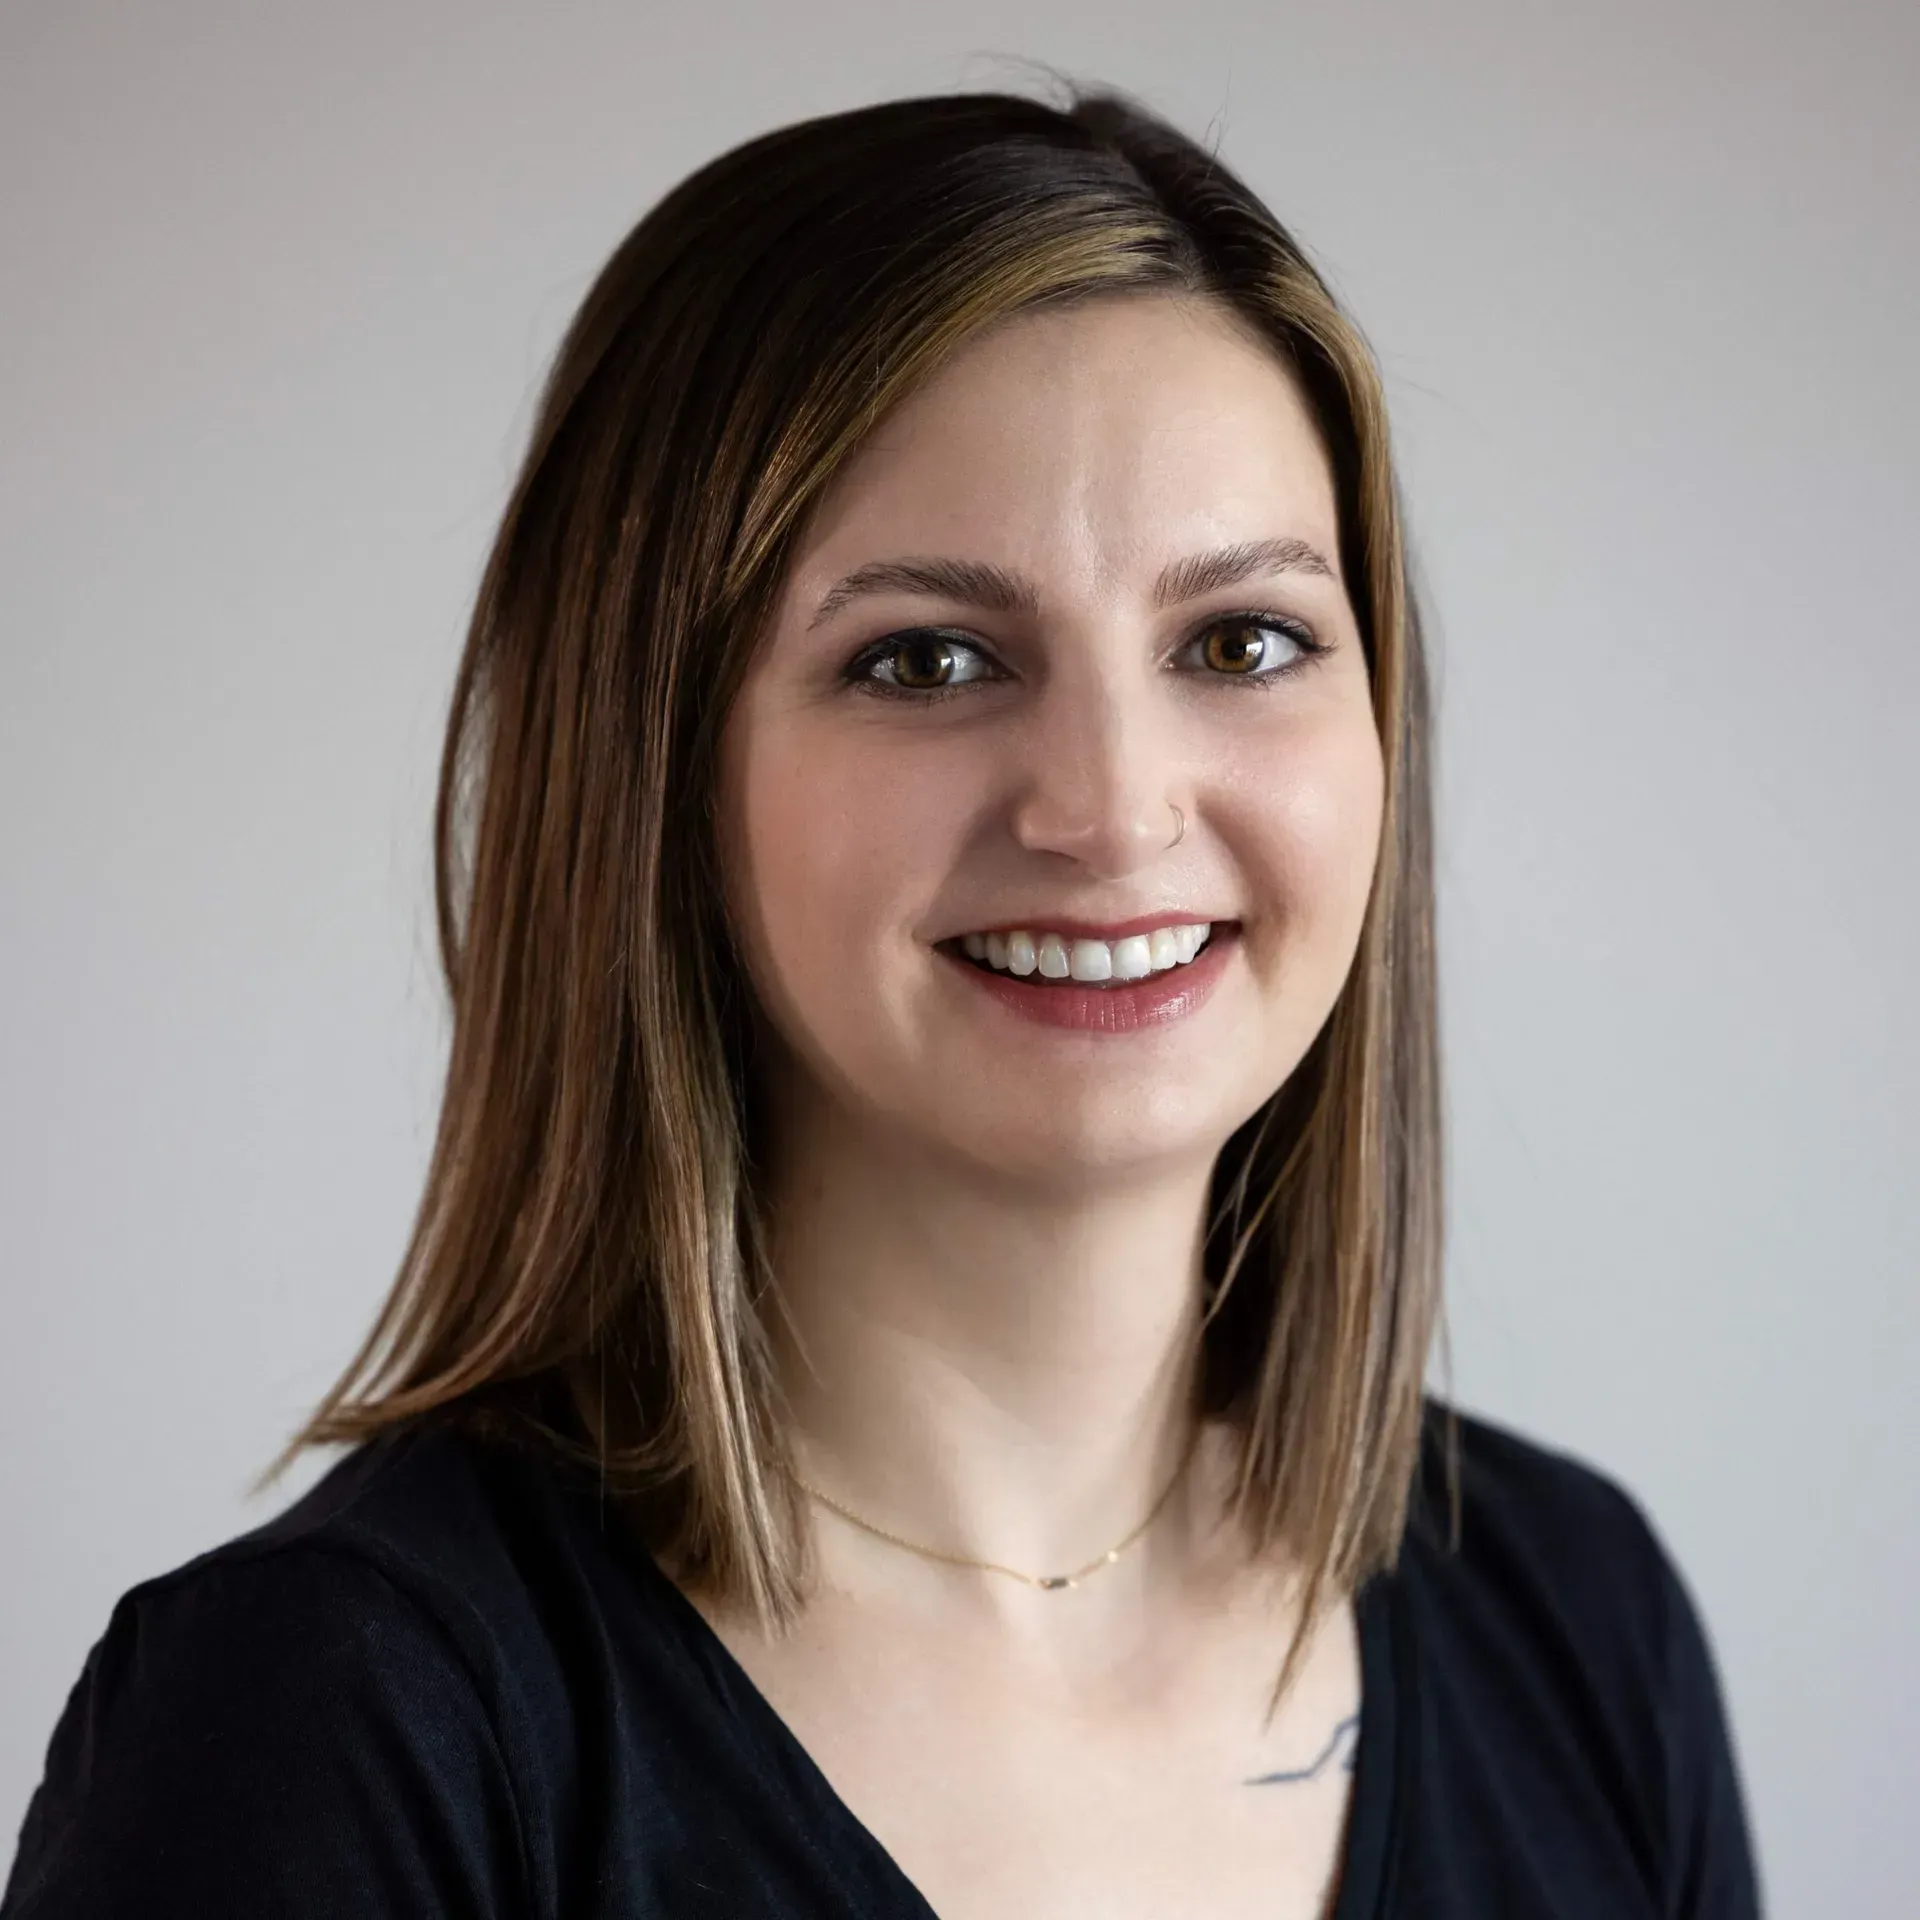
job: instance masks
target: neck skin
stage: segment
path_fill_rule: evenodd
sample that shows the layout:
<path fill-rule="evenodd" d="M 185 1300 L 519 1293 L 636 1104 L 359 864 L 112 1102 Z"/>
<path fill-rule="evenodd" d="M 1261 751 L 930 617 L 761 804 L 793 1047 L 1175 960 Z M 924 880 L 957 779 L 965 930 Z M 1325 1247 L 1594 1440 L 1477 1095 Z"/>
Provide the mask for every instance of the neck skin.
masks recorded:
<path fill-rule="evenodd" d="M 792 1418 L 795 1461 L 805 1479 L 871 1522 L 925 1546 L 1046 1576 L 1082 1567 L 1139 1525 L 1190 1447 L 1204 1219 L 1212 1162 L 1189 1159 L 1077 1192 L 1008 1183 L 988 1170 L 931 1158 L 923 1145 L 878 1136 L 822 1102 L 781 1113 L 768 1185 L 778 1302 L 767 1315 Z M 860 1535 L 836 1559 L 901 1550 Z M 1026 1590 L 989 1577 L 998 1599 Z"/>

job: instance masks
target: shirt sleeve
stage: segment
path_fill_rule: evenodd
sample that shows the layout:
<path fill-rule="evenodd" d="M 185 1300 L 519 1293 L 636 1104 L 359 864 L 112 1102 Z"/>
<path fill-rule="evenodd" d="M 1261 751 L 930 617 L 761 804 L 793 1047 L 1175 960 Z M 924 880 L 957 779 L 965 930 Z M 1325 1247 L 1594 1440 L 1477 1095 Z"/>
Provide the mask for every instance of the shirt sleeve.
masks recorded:
<path fill-rule="evenodd" d="M 509 1777 L 479 1689 L 456 1647 L 430 1615 L 369 1562 L 326 1548 L 286 1546 L 256 1557 L 199 1564 L 125 1594 L 91 1654 L 56 1727 L 0 1909 L 3 1920 L 265 1920 L 463 1916 L 492 1920 L 526 1912 L 519 1824 Z"/>
<path fill-rule="evenodd" d="M 1671 1842 L 1671 1881 L 1667 1910 L 1672 1920 L 1757 1920 L 1761 1910 L 1757 1875 L 1741 1783 L 1717 1672 L 1700 1616 L 1681 1576 L 1663 1551 L 1665 1639 L 1664 1651 L 1668 1830 Z"/>

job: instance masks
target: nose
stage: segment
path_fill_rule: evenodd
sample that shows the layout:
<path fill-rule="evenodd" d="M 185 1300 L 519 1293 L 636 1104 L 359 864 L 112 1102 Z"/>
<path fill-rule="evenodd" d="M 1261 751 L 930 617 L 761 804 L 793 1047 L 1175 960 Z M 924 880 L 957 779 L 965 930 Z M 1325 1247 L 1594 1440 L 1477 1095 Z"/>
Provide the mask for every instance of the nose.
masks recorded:
<path fill-rule="evenodd" d="M 1021 732 L 1020 793 L 1013 812 L 1013 836 L 1025 850 L 1065 856 L 1094 877 L 1118 878 L 1151 864 L 1175 842 L 1181 828 L 1175 807 L 1190 821 L 1194 809 L 1187 799 L 1178 731 L 1151 685 L 1109 672 L 1055 676 L 1037 699 Z"/>

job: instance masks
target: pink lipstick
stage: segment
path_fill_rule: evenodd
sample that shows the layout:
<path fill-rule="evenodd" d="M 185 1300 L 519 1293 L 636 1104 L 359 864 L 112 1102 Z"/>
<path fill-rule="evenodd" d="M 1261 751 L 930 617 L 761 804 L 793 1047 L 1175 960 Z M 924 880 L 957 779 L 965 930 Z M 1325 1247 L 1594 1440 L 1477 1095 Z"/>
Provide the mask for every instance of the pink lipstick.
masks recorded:
<path fill-rule="evenodd" d="M 1131 981 L 1096 984 L 1006 973 L 967 958 L 957 945 L 940 944 L 936 952 L 1005 1010 L 1034 1023 L 1092 1033 L 1121 1034 L 1170 1023 L 1194 1011 L 1211 995 L 1240 937 L 1236 922 L 1214 924 L 1204 945 L 1192 961 Z"/>

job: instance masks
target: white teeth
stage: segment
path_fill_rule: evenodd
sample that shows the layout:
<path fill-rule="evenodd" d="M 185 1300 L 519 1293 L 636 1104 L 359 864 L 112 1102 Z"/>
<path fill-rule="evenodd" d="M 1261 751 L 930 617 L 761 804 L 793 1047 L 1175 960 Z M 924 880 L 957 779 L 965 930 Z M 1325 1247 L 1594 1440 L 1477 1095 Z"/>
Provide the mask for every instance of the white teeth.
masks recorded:
<path fill-rule="evenodd" d="M 1097 982 L 1111 978 L 1113 971 L 1113 949 L 1107 942 L 1081 938 L 1073 941 L 1070 951 L 1070 977 L 1083 982 Z"/>
<path fill-rule="evenodd" d="M 1037 971 L 1043 978 L 1093 983 L 1130 981 L 1192 962 L 1207 940 L 1210 923 L 1187 923 L 1110 941 L 1079 938 L 1069 941 L 1056 934 L 1022 931 L 965 934 L 960 943 L 968 957 L 985 961 L 991 968 L 1024 977 Z"/>

